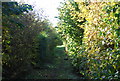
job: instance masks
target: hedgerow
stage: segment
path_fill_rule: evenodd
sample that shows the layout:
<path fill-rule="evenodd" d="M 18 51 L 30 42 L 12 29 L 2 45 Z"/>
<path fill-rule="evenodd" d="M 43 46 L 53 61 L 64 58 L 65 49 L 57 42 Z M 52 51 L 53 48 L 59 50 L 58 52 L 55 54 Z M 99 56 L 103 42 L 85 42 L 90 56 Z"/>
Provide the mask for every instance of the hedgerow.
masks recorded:
<path fill-rule="evenodd" d="M 60 33 L 64 43 L 67 49 L 68 54 L 72 60 L 73 67 L 74 66 L 77 70 L 80 74 L 84 75 L 85 76 L 81 78 L 98 79 L 116 79 L 120 78 L 120 33 L 120 2 L 97 2 L 77 0 L 68 0 L 63 3 L 62 4 L 58 9 L 60 13 L 59 12 L 59 17 L 60 21 L 58 25 L 58 32 Z"/>
<path fill-rule="evenodd" d="M 48 20 L 44 15 L 36 15 L 34 11 L 32 6 L 27 4 L 20 4 L 16 2 L 3 2 L 2 5 L 2 76 L 3 74 L 2 78 L 5 79 L 11 79 L 20 78 L 27 75 L 25 74 L 30 72 L 32 68 L 37 67 L 41 68 L 42 65 L 47 62 L 49 62 L 52 60 L 47 60 L 49 56 L 54 56 L 54 49 L 59 42 L 61 42 L 58 37 L 57 34 L 52 27 L 52 26 Z M 41 11 L 39 14 L 43 14 Z"/>

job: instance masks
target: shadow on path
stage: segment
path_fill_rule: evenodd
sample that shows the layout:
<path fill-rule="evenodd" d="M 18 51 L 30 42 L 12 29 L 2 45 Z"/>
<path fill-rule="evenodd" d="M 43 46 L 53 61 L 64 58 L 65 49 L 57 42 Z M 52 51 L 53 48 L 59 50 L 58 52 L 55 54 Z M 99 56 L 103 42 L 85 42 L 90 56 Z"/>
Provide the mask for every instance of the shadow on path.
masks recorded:
<path fill-rule="evenodd" d="M 79 79 L 79 77 L 73 73 L 72 69 L 73 71 L 73 69 L 70 63 L 70 61 L 71 60 L 67 59 L 67 57 L 64 51 L 64 47 L 62 46 L 57 46 L 55 50 L 55 58 L 51 58 L 52 61 L 53 59 L 53 63 L 49 63 L 45 64 L 43 68 L 41 69 L 32 69 L 31 73 L 24 78 L 26 79 Z"/>

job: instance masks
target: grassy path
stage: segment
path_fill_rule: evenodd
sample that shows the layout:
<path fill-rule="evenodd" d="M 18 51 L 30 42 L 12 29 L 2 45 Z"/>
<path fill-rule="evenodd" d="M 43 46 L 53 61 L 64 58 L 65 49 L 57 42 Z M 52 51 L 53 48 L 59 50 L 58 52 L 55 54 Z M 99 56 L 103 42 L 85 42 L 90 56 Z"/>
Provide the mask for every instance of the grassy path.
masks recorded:
<path fill-rule="evenodd" d="M 65 59 L 66 57 L 64 50 L 64 47 L 60 46 L 62 47 L 59 46 L 57 48 L 56 46 L 55 53 L 55 58 L 51 58 L 52 61 L 53 59 L 53 63 L 49 63 L 45 64 L 43 68 L 41 69 L 32 69 L 31 73 L 24 78 L 28 79 L 78 79 L 79 77 L 72 72 L 72 67 L 70 63 L 70 60 L 69 59 Z"/>

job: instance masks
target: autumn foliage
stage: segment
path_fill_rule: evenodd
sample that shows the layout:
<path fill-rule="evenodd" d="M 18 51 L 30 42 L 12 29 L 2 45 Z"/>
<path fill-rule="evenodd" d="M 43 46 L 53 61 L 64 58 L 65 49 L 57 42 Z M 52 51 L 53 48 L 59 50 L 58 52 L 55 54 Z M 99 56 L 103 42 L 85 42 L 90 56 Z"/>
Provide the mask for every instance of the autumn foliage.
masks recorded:
<path fill-rule="evenodd" d="M 116 79 L 120 78 L 120 32 L 120 2 L 99 2 L 85 1 L 87 2 L 80 0 L 68 0 L 61 4 L 62 5 L 58 8 L 59 12 L 59 17 L 60 21 L 58 24 L 58 32 L 60 33 L 64 43 L 66 47 L 66 51 L 68 51 L 68 54 L 72 60 L 72 63 L 75 68 L 79 74 L 82 74 L 84 79 Z"/>

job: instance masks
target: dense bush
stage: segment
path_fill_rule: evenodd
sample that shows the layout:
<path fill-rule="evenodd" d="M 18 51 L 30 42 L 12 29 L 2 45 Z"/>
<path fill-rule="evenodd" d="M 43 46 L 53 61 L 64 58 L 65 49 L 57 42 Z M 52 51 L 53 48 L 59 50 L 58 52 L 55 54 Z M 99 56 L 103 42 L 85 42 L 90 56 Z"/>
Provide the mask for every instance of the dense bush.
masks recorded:
<path fill-rule="evenodd" d="M 35 14 L 33 10 L 32 6 L 27 4 L 19 4 L 16 2 L 3 2 L 2 5 L 2 44 L 2 57 L 3 75 L 3 79 L 10 78 L 18 78 L 18 75 L 20 79 L 20 74 L 23 72 L 31 71 L 29 70 L 31 69 L 30 64 L 31 64 L 35 66 L 38 64 L 36 63 L 44 63 L 46 59 L 46 56 L 53 55 L 53 51 L 59 40 L 59 39 L 53 29 L 46 17 L 40 16 Z M 41 12 L 40 12 L 41 14 L 43 13 Z"/>
<path fill-rule="evenodd" d="M 58 32 L 59 32 L 66 43 L 67 44 L 66 46 L 68 49 L 68 55 L 73 59 L 72 63 L 73 65 L 77 70 L 80 73 L 85 76 L 82 78 L 99 79 L 116 79 L 120 78 L 120 60 L 119 62 L 120 56 L 120 28 L 119 24 L 120 20 L 120 2 L 90 2 L 92 1 L 87 2 L 79 0 L 74 0 L 76 1 L 71 0 L 67 0 L 66 2 L 62 4 L 62 6 L 58 9 L 60 13 L 59 14 L 60 24 L 58 24 Z"/>
<path fill-rule="evenodd" d="M 22 20 L 24 17 L 22 13 L 26 11 L 21 11 L 22 7 L 23 9 L 24 7 L 23 8 L 21 4 L 21 9 L 18 9 L 18 3 L 14 2 L 13 3 L 9 2 L 3 2 L 2 5 L 2 26 L 3 24 L 2 30 L 3 28 L 2 37 L 2 50 L 3 56 L 2 60 L 3 66 L 3 77 L 7 77 L 8 78 L 13 77 L 18 73 L 22 71 L 26 70 L 26 66 L 29 61 L 29 53 L 32 51 L 30 51 L 32 48 L 33 42 L 31 38 L 34 38 L 32 37 L 28 39 L 31 41 L 27 42 L 28 38 L 27 32 L 28 34 L 31 30 L 32 29 L 28 26 L 24 26 L 26 25 L 21 22 L 22 21 L 23 21 L 26 19 Z M 16 9 L 19 12 L 17 13 L 16 14 Z M 28 8 L 24 9 L 27 10 L 28 10 L 29 6 Z M 27 7 L 27 5 L 25 6 Z M 19 13 L 21 14 L 18 14 Z M 20 18 L 22 19 L 19 19 Z M 27 49 L 29 50 L 26 50 Z"/>
<path fill-rule="evenodd" d="M 60 33 L 63 40 L 63 44 L 64 43 L 66 47 L 66 51 L 71 52 L 70 54 L 73 54 L 71 53 L 76 51 L 75 47 L 78 48 L 75 46 L 78 46 L 82 44 L 82 41 L 84 29 L 79 27 L 78 25 L 83 23 L 87 20 L 79 21 L 77 21 L 78 17 L 78 14 L 76 14 L 80 11 L 79 10 L 76 6 L 77 6 L 77 4 L 73 2 L 70 3 L 72 4 L 68 4 L 65 2 L 61 4 L 64 5 L 57 9 L 61 12 L 59 14 L 61 15 L 58 17 L 61 21 L 58 23 L 58 27 L 57 31 Z M 72 11 L 75 15 L 76 16 L 72 16 L 71 13 Z M 74 48 L 71 48 L 72 47 Z"/>

